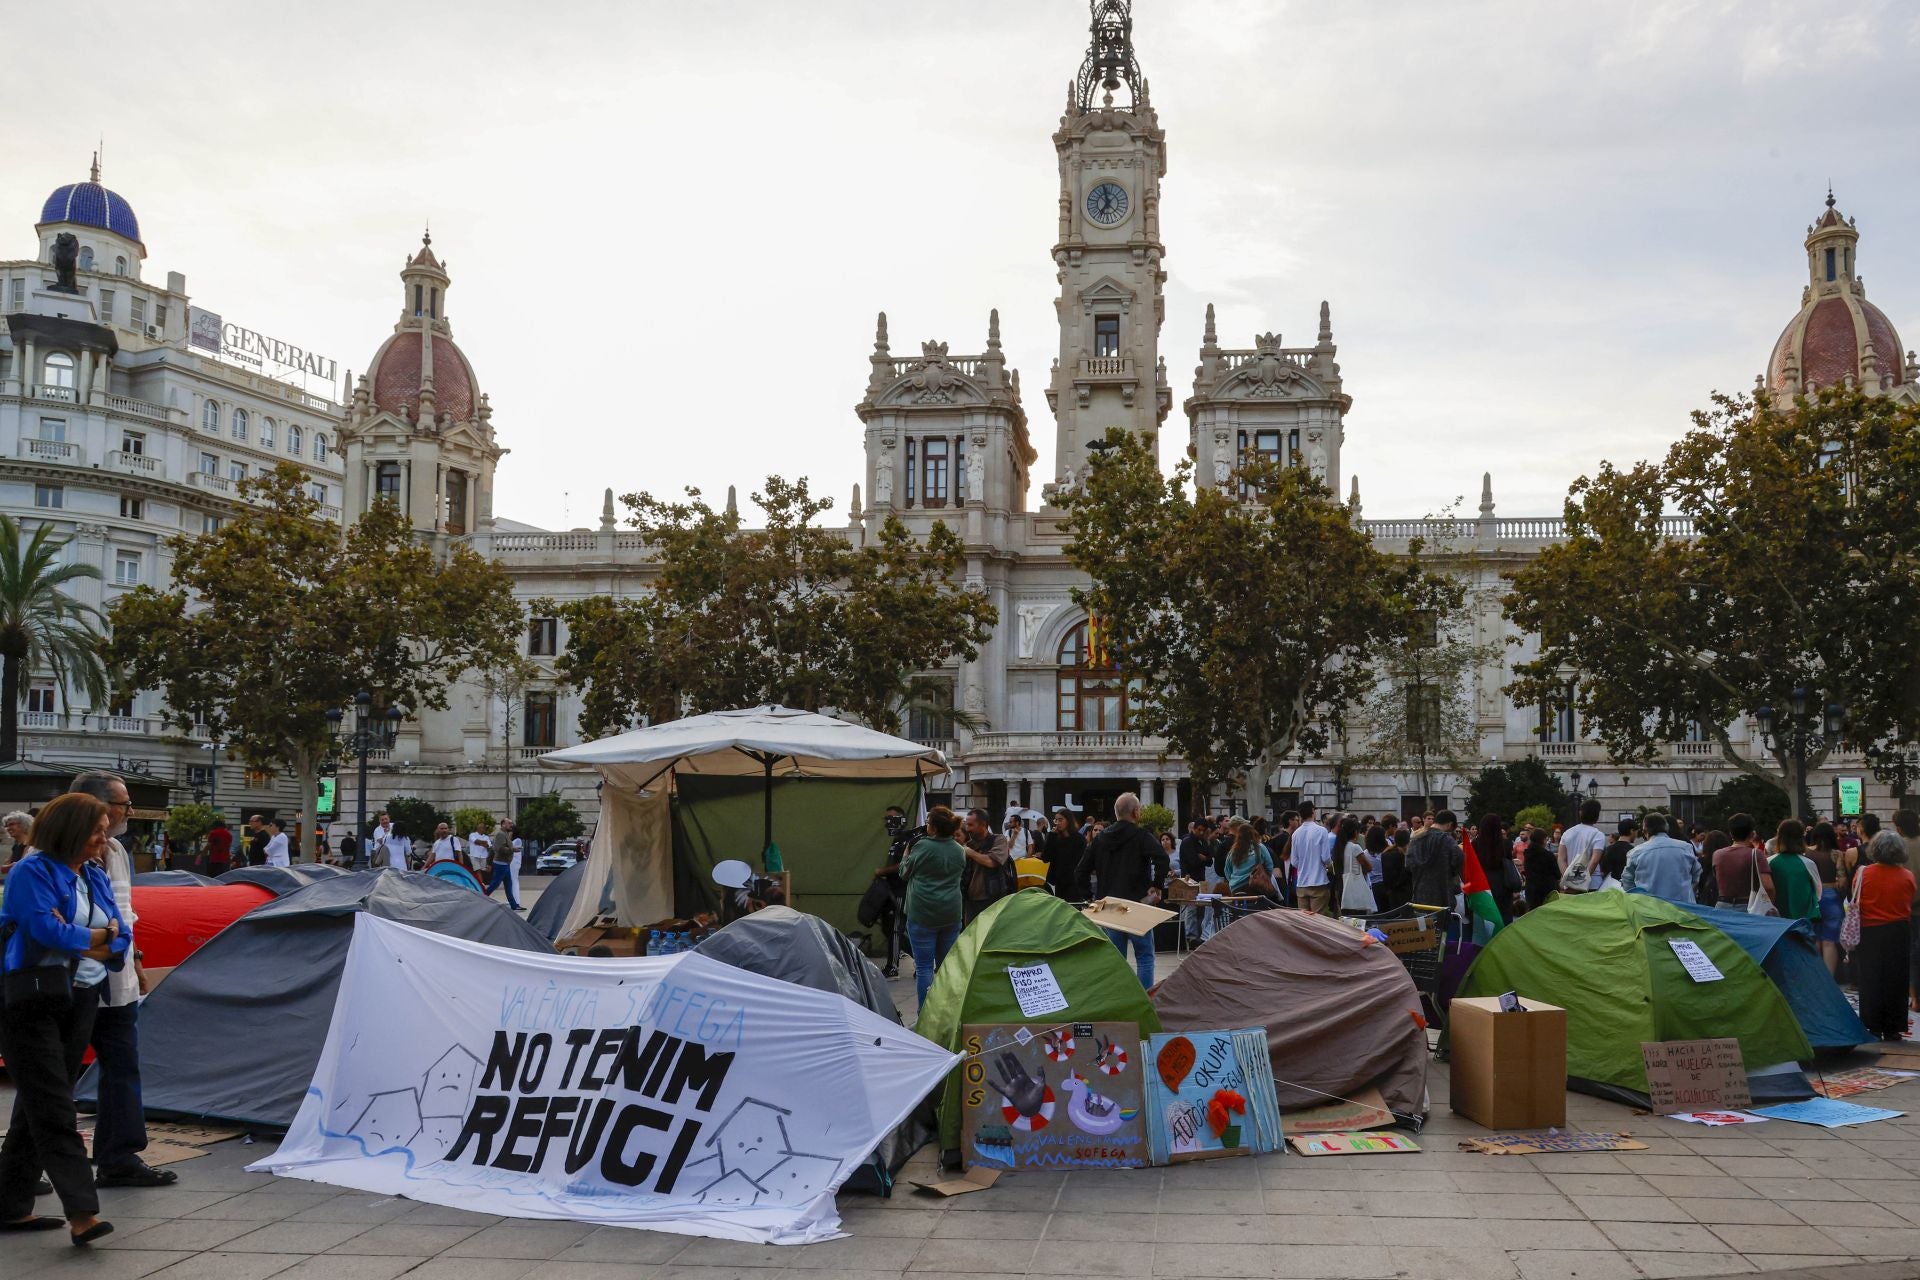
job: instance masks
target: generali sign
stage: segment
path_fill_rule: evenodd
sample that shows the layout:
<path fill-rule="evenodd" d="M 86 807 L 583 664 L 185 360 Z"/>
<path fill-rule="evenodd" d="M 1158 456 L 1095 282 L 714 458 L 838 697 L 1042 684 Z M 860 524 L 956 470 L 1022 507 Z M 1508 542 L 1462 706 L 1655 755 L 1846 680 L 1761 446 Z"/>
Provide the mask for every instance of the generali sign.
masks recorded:
<path fill-rule="evenodd" d="M 263 368 L 268 364 L 332 382 L 337 381 L 337 364 L 333 359 L 233 323 L 224 322 L 220 315 L 200 308 L 189 308 L 189 345 L 222 357 Z"/>

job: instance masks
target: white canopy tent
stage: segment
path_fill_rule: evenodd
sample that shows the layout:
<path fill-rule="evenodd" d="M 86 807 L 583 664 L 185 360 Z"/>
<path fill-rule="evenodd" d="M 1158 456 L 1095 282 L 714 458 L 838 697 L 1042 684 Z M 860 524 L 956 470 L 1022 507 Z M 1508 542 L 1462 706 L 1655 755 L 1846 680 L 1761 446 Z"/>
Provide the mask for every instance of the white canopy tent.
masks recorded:
<path fill-rule="evenodd" d="M 562 938 L 589 922 L 609 896 L 621 921 L 642 924 L 674 913 L 672 830 L 668 803 L 674 776 L 763 776 L 766 781 L 766 840 L 771 845 L 773 780 L 797 777 L 850 779 L 916 777 L 923 782 L 946 775 L 947 763 L 939 750 L 824 715 L 772 705 L 699 715 L 552 752 L 542 757 L 543 766 L 597 769 L 601 777 L 601 816 L 591 843 L 579 893 L 559 931 Z"/>

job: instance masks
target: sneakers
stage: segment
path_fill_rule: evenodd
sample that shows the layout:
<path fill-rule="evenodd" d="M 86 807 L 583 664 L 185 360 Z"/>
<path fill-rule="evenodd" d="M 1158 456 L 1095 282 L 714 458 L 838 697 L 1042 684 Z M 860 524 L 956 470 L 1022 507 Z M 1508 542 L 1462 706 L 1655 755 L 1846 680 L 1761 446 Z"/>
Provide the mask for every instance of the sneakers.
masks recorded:
<path fill-rule="evenodd" d="M 161 1187 L 173 1185 L 178 1181 L 178 1174 L 170 1170 L 156 1169 L 137 1158 L 128 1164 L 111 1169 L 99 1169 L 96 1176 L 96 1185 L 100 1187 Z"/>

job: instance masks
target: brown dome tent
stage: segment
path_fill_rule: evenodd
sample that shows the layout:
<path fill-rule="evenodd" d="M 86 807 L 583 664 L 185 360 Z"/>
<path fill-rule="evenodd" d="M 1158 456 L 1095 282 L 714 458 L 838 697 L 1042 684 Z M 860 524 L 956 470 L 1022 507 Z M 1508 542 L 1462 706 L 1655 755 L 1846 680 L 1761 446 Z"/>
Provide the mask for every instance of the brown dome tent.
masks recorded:
<path fill-rule="evenodd" d="M 1373 1085 L 1400 1121 L 1418 1127 L 1427 1112 L 1426 1075 L 1429 1052 L 1419 996 L 1401 961 L 1376 940 L 1343 924 L 1286 908 L 1247 915 L 1208 940 L 1154 991 L 1153 1002 L 1166 1031 L 1264 1027 L 1282 1111 L 1320 1106 Z"/>

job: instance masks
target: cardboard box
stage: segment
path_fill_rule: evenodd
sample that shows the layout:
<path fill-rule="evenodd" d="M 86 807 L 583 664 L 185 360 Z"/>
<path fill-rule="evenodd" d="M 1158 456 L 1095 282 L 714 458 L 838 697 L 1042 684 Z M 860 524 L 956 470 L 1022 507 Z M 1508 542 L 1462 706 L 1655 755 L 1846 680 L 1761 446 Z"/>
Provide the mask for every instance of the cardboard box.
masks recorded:
<path fill-rule="evenodd" d="M 1448 1029 L 1451 1046 L 1450 1087 L 1451 1110 L 1493 1130 L 1563 1127 L 1566 1121 L 1566 1012 L 1562 1008 L 1523 998 L 1521 1012 L 1501 1012 L 1498 997 L 1455 998 L 1450 1004 Z"/>

